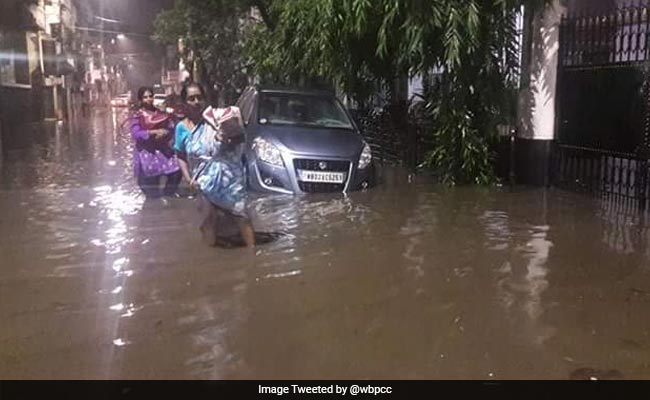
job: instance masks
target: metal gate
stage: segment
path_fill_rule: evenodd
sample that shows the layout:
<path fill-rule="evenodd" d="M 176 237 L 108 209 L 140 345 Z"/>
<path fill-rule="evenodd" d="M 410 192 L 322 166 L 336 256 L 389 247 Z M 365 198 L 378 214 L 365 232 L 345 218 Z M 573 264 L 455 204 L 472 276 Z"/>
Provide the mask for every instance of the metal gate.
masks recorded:
<path fill-rule="evenodd" d="M 426 154 L 432 147 L 432 139 L 429 133 L 432 129 L 430 120 L 423 109 L 423 103 L 416 105 L 410 102 L 403 102 L 376 109 L 364 110 L 358 110 L 352 114 L 364 138 L 372 148 L 374 158 L 383 164 L 394 165 L 400 165 L 410 169 L 415 169 L 419 165 L 424 162 Z"/>
<path fill-rule="evenodd" d="M 598 12 L 583 12 L 564 16 L 560 26 L 560 46 L 558 71 L 557 134 L 558 139 L 553 158 L 551 176 L 555 186 L 605 197 L 623 204 L 645 208 L 649 194 L 648 159 L 650 152 L 650 6 L 645 2 Z"/>

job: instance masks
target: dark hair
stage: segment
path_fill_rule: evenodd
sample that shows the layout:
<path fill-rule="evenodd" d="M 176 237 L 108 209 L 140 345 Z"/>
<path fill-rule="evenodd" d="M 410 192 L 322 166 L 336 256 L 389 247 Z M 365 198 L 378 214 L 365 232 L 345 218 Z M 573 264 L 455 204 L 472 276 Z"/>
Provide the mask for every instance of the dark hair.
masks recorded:
<path fill-rule="evenodd" d="M 141 102 L 145 93 L 145 92 L 149 91 L 152 95 L 153 97 L 154 92 L 153 88 L 146 86 L 142 86 L 144 87 L 140 87 L 137 92 L 137 99 L 140 103 Z"/>
<path fill-rule="evenodd" d="M 170 107 L 173 109 L 173 113 L 177 118 L 182 119 L 186 117 L 189 113 L 188 108 L 189 107 L 186 103 L 179 102 Z"/>
<path fill-rule="evenodd" d="M 204 87 L 200 84 L 196 82 L 189 82 L 185 84 L 184 84 L 181 90 L 180 96 L 183 103 L 187 103 L 187 92 L 190 87 L 194 87 L 198 88 L 204 98 L 206 97 L 206 93 Z"/>

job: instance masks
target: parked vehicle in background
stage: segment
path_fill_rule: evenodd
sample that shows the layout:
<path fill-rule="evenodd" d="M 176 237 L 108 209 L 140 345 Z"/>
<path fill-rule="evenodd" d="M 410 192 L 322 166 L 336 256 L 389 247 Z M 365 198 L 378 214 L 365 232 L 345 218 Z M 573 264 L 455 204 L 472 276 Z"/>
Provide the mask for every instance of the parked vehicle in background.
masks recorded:
<path fill-rule="evenodd" d="M 266 192 L 285 193 L 344 192 L 365 188 L 374 185 L 375 173 L 370 146 L 364 141 L 352 119 L 332 92 L 298 89 L 278 89 L 259 87 L 249 87 L 242 94 L 236 104 L 240 108 L 246 132 L 246 148 L 245 162 L 249 187 L 254 190 Z"/>
<path fill-rule="evenodd" d="M 131 97 L 130 93 L 126 93 L 117 96 L 110 101 L 111 106 L 114 107 L 129 107 L 131 104 Z"/>

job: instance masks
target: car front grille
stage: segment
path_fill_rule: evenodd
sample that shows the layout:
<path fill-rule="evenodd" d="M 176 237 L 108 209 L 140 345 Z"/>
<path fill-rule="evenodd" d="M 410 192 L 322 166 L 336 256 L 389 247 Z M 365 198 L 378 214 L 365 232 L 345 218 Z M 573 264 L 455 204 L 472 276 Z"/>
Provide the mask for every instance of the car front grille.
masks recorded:
<path fill-rule="evenodd" d="M 350 161 L 332 160 L 325 160 L 303 159 L 294 159 L 294 167 L 298 169 L 316 171 L 341 172 L 349 172 Z M 325 168 L 321 168 L 320 163 L 324 163 Z"/>
<path fill-rule="evenodd" d="M 346 175 L 346 181 L 350 178 L 349 175 L 350 161 L 334 160 L 302 159 L 294 159 L 294 166 L 296 170 L 318 171 L 329 172 L 344 172 Z M 345 189 L 346 183 L 304 182 L 298 180 L 298 184 L 301 191 L 307 193 L 322 193 L 341 192 Z"/>

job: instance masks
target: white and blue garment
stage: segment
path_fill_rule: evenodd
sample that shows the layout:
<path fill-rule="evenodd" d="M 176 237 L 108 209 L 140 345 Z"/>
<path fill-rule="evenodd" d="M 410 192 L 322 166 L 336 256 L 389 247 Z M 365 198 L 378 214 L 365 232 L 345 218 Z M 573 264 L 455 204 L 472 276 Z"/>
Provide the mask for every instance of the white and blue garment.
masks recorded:
<path fill-rule="evenodd" d="M 227 146 L 215 139 L 216 130 L 210 124 L 202 123 L 195 128 L 187 142 L 187 152 L 192 168 L 192 174 L 202 193 L 211 203 L 235 215 L 243 217 L 247 216 L 246 208 L 246 181 L 242 157 L 244 149 L 244 143 L 234 146 Z"/>

